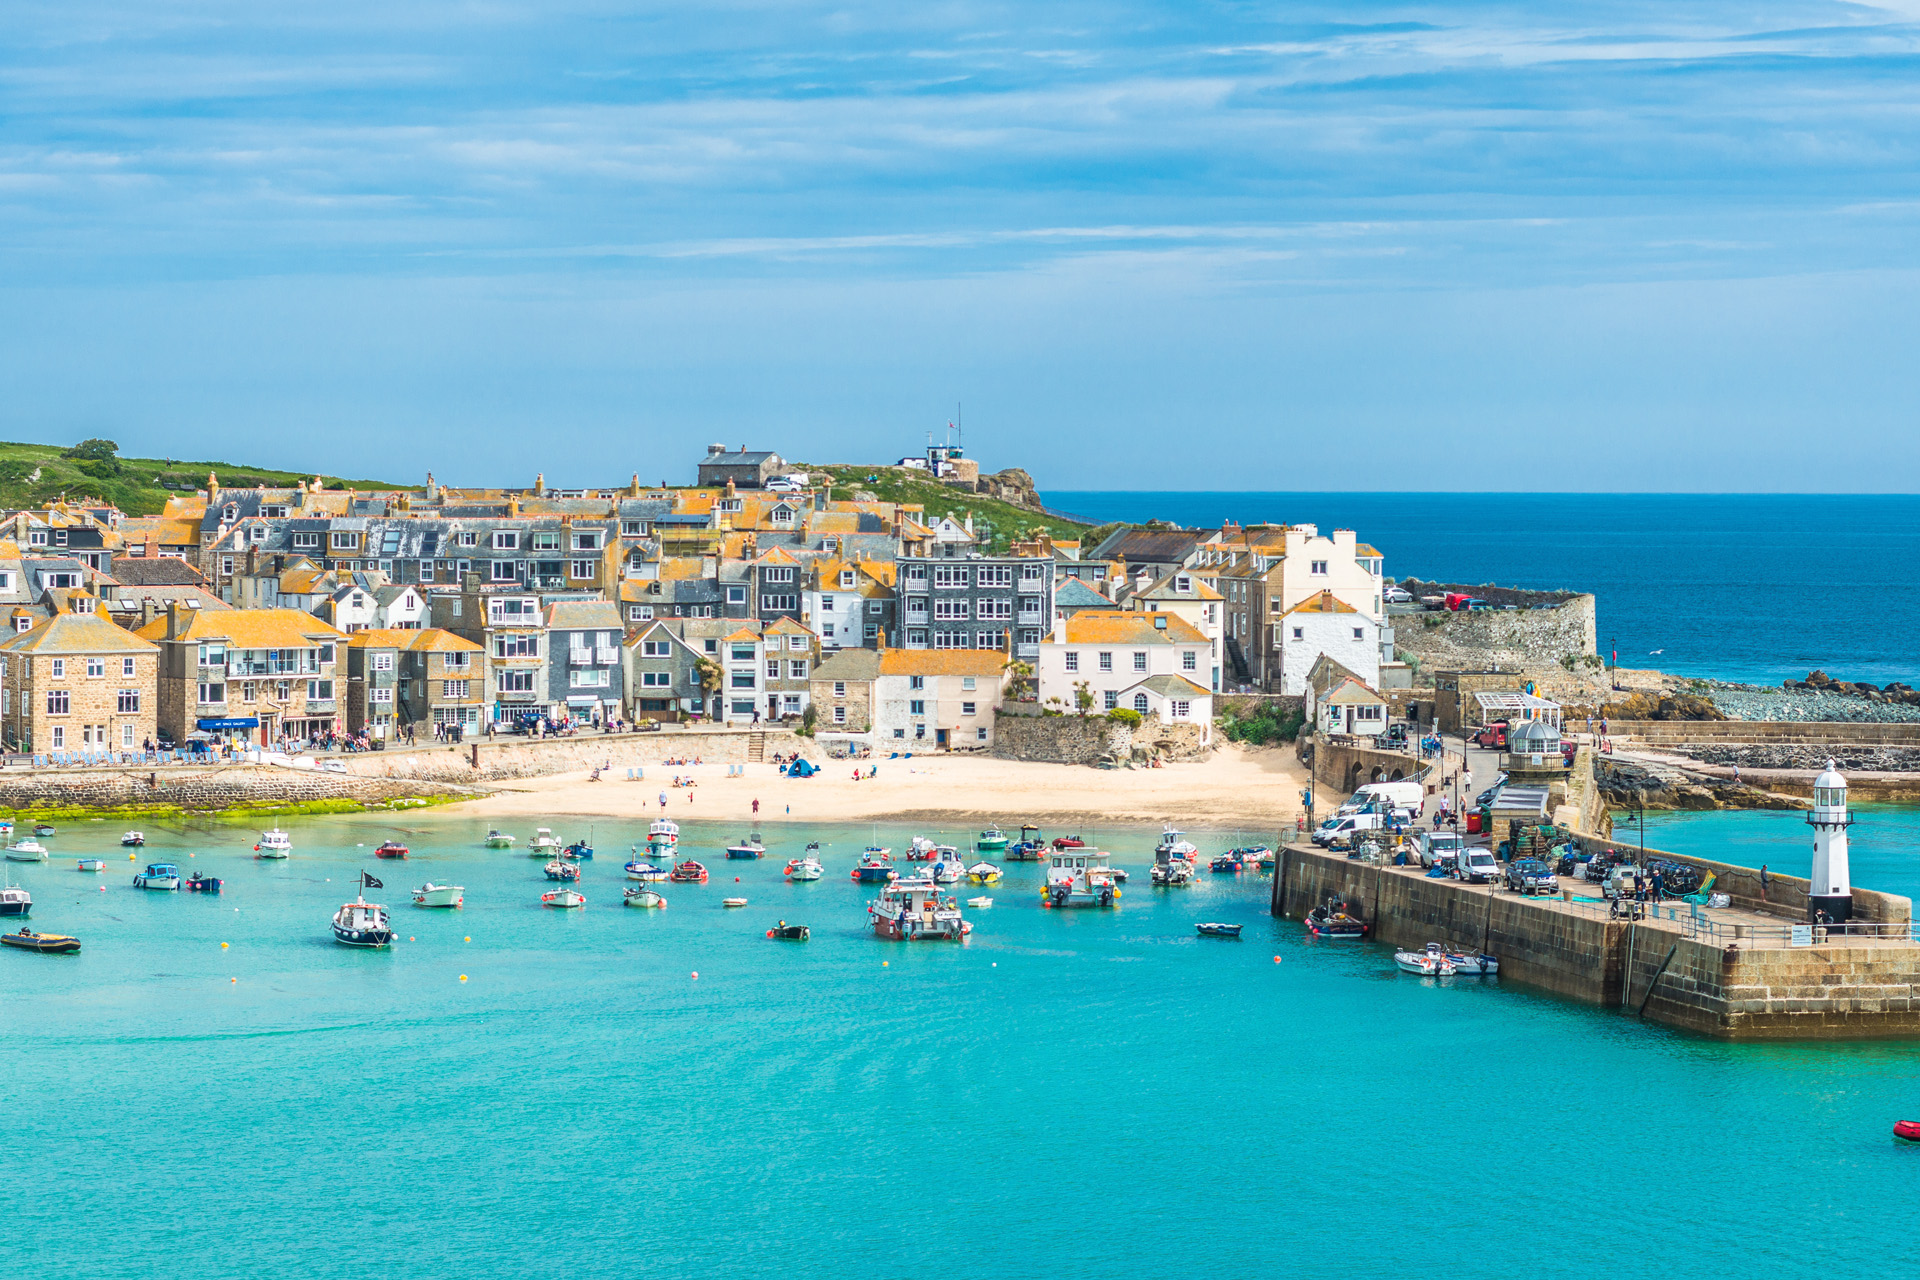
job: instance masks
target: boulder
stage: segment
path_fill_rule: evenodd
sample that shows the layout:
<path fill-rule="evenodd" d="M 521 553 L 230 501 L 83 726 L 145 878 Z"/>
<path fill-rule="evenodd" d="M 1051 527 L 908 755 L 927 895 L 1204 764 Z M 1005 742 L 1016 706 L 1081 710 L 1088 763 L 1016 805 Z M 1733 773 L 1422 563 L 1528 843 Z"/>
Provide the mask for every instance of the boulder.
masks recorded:
<path fill-rule="evenodd" d="M 1824 687 L 1834 684 L 1833 680 L 1822 671 L 1816 670 L 1809 673 L 1805 681 L 1806 685 L 1817 687 Z"/>
<path fill-rule="evenodd" d="M 1015 467 L 979 477 L 974 483 L 974 491 L 997 500 L 1036 510 L 1042 509 L 1042 504 L 1032 477 L 1023 469 Z"/>

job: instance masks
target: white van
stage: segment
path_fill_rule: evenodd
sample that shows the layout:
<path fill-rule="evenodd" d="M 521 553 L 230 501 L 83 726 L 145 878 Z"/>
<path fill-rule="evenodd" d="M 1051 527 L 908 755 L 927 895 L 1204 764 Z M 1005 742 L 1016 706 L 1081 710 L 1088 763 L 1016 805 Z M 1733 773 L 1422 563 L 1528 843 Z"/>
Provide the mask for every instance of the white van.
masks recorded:
<path fill-rule="evenodd" d="M 1328 818 L 1312 834 L 1311 839 L 1316 845 L 1326 846 L 1337 840 L 1349 839 L 1359 832 L 1380 829 L 1384 824 L 1383 815 L 1376 813 L 1352 813 Z"/>
<path fill-rule="evenodd" d="M 1377 801 L 1399 810 L 1418 814 L 1422 809 L 1425 797 L 1422 784 L 1411 781 L 1369 783 L 1357 789 L 1349 803 L 1356 801 L 1364 804 L 1370 801 Z"/>

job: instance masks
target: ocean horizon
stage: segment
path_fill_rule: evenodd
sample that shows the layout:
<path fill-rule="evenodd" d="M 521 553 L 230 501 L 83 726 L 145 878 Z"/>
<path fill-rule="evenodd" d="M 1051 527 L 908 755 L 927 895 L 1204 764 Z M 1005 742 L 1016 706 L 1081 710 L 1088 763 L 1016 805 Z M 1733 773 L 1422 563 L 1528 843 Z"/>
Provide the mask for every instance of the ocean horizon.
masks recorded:
<path fill-rule="evenodd" d="M 1686 677 L 1773 686 L 1820 668 L 1836 679 L 1920 683 L 1920 657 L 1910 640 L 1920 622 L 1920 607 L 1901 567 L 1920 558 L 1920 495 L 1429 493 L 1237 491 L 1048 491 L 1042 495 L 1049 507 L 1097 522 L 1163 520 L 1190 527 L 1218 526 L 1223 520 L 1317 524 L 1323 531 L 1348 527 L 1383 552 L 1386 576 L 1594 593 L 1600 650 L 1629 668 L 1655 668 Z"/>

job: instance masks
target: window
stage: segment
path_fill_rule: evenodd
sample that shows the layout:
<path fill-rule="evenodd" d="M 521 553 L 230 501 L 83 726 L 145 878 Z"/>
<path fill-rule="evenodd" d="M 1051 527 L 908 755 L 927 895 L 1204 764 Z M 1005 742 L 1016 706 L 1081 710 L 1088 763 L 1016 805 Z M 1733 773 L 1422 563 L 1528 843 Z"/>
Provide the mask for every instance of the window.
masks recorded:
<path fill-rule="evenodd" d="M 596 574 L 596 561 L 576 559 L 570 562 L 570 577 L 577 579 L 591 579 Z"/>
<path fill-rule="evenodd" d="M 926 567 L 922 565 L 908 566 L 906 574 L 907 582 L 923 583 L 927 580 Z"/>
<path fill-rule="evenodd" d="M 874 624 L 867 624 L 863 630 L 864 638 L 869 641 L 876 640 L 878 635 L 878 627 Z"/>
<path fill-rule="evenodd" d="M 1352 636 L 1354 640 L 1359 641 L 1363 639 L 1363 629 L 1359 627 L 1352 628 Z"/>
<path fill-rule="evenodd" d="M 491 547 L 495 550 L 517 550 L 519 545 L 519 533 L 511 531 L 497 531 L 492 534 Z"/>
<path fill-rule="evenodd" d="M 751 689 L 756 687 L 756 677 L 753 671 L 732 671 L 730 678 L 730 687 L 736 689 Z"/>
<path fill-rule="evenodd" d="M 390 687 L 381 687 L 370 690 L 370 702 L 377 705 L 387 705 L 392 703 L 394 699 L 394 690 Z"/>
<path fill-rule="evenodd" d="M 769 659 L 766 664 L 766 673 L 768 678 L 776 680 L 780 678 L 781 666 L 779 659 Z"/>
<path fill-rule="evenodd" d="M 65 730 L 63 726 L 54 726 L 51 731 L 52 737 L 52 747 L 57 748 L 64 748 L 65 744 L 65 740 L 64 736 Z"/>
<path fill-rule="evenodd" d="M 496 560 L 491 562 L 491 580 L 497 582 L 515 581 L 517 577 L 517 562 L 505 560 Z"/>
<path fill-rule="evenodd" d="M 1067 651 L 1064 656 L 1064 668 L 1066 672 L 1075 673 L 1079 672 L 1079 654 L 1074 651 Z"/>
<path fill-rule="evenodd" d="M 922 723 L 914 726 L 915 733 L 914 735 L 916 739 L 924 739 L 926 735 L 926 725 Z"/>
<path fill-rule="evenodd" d="M 1109 651 L 1098 652 L 1098 670 L 1109 673 L 1113 668 L 1113 654 Z"/>
<path fill-rule="evenodd" d="M 776 612 L 780 611 L 793 612 L 798 612 L 798 597 L 794 594 L 763 594 L 761 601 L 761 612 Z"/>
<path fill-rule="evenodd" d="M 198 701 L 202 704 L 220 704 L 226 701 L 224 683 L 203 683 L 198 684 Z"/>
<path fill-rule="evenodd" d="M 987 728 L 983 726 L 976 730 L 976 740 L 982 742 L 986 742 L 989 736 L 989 732 Z"/>
<path fill-rule="evenodd" d="M 838 576 L 838 586 L 844 590 L 850 590 L 855 586 L 856 578 L 854 571 L 850 570 L 841 570 Z"/>
<path fill-rule="evenodd" d="M 1137 672 L 1145 672 L 1148 668 L 1148 654 L 1144 651 L 1135 651 L 1132 656 L 1132 669 Z"/>
<path fill-rule="evenodd" d="M 376 672 L 388 672 L 393 670 L 394 664 L 394 655 L 390 653 L 376 653 L 371 656 L 371 669 Z"/>
<path fill-rule="evenodd" d="M 977 603 L 977 617 L 982 620 L 1010 620 L 1013 612 L 1013 600 L 1009 597 L 980 599 Z"/>
<path fill-rule="evenodd" d="M 470 682 L 467 680 L 443 680 L 442 697 L 449 699 L 465 699 L 469 697 Z"/>
<path fill-rule="evenodd" d="M 220 571 L 223 576 L 230 576 L 234 573 L 235 558 L 231 556 L 223 556 L 220 561 Z M 66 586 L 71 585 L 64 580 L 67 575 L 49 575 L 50 585 Z M 52 583 L 51 579 L 57 577 L 63 580 L 57 583 Z"/>
<path fill-rule="evenodd" d="M 317 680 L 307 680 L 307 698 L 311 701 L 331 701 L 334 696 L 334 682 L 330 680 Z"/>
<path fill-rule="evenodd" d="M 498 635 L 494 637 L 494 657 L 503 659 L 516 658 L 537 658 L 539 654 L 538 635 Z"/>
<path fill-rule="evenodd" d="M 642 642 L 641 648 L 643 657 L 658 657 L 662 658 L 670 656 L 670 642 L 663 640 L 647 640 Z"/>
<path fill-rule="evenodd" d="M 422 583 L 430 583 L 434 581 L 435 571 L 435 562 L 431 560 L 421 560 L 418 567 L 418 581 Z"/>
<path fill-rule="evenodd" d="M 742 586 L 728 586 L 726 600 L 731 604 L 737 604 L 744 603 L 746 599 L 746 588 Z"/>
<path fill-rule="evenodd" d="M 105 659 L 98 657 L 89 657 L 85 659 L 86 675 L 90 678 L 99 678 L 105 676 Z"/>
<path fill-rule="evenodd" d="M 937 566 L 934 571 L 934 587 L 939 588 L 961 588 L 969 585 L 969 569 L 963 566 Z"/>
<path fill-rule="evenodd" d="M 843 706 L 836 706 L 833 710 L 833 722 L 837 724 L 844 724 L 846 721 L 846 708 Z"/>
<path fill-rule="evenodd" d="M 135 727 L 131 724 L 126 724 L 121 726 L 121 745 L 123 749 L 131 749 L 136 746 L 135 737 Z"/>
<path fill-rule="evenodd" d="M 446 653 L 442 655 L 443 669 L 450 671 L 467 671 L 471 665 L 472 651 L 454 653 Z"/>
<path fill-rule="evenodd" d="M 1118 700 L 1118 691 L 1108 690 L 1103 692 L 1104 704 L 1104 710 L 1113 710 L 1117 706 Z"/>
<path fill-rule="evenodd" d="M 320 535 L 316 532 L 296 532 L 292 535 L 291 544 L 295 550 L 317 550 L 320 545 Z"/>
<path fill-rule="evenodd" d="M 763 583 L 792 583 L 794 579 L 794 569 L 790 567 L 768 567 L 763 570 Z"/>
<path fill-rule="evenodd" d="M 735 643 L 730 646 L 731 660 L 738 662 L 753 662 L 756 658 L 756 646 L 751 643 Z"/>
<path fill-rule="evenodd" d="M 47 714 L 54 715 L 64 715 L 70 712 L 70 693 L 66 690 L 48 690 L 47 695 Z"/>
<path fill-rule="evenodd" d="M 1182 653 L 1182 671 L 1197 671 L 1197 651 L 1185 649 Z"/>
<path fill-rule="evenodd" d="M 1177 593 L 1186 594 L 1192 592 L 1192 582 L 1189 576 L 1184 575 L 1180 575 L 1176 577 L 1174 586 Z"/>
<path fill-rule="evenodd" d="M 34 529 L 30 531 L 29 540 L 29 546 L 42 547 L 48 545 L 48 535 L 46 529 Z"/>
<path fill-rule="evenodd" d="M 478 532 L 459 532 L 456 537 L 457 546 L 470 548 L 478 546 Z"/>
<path fill-rule="evenodd" d="M 333 531 L 330 535 L 329 545 L 332 550 L 352 552 L 359 547 L 359 536 L 357 532 L 349 531 Z"/>
<path fill-rule="evenodd" d="M 653 616 L 653 607 L 649 605 L 636 605 L 628 606 L 628 621 L 636 621 L 651 620 Z"/>
<path fill-rule="evenodd" d="M 915 716 L 925 716 L 925 701 L 918 699 L 910 700 L 909 707 L 909 714 Z"/>
<path fill-rule="evenodd" d="M 808 673 L 808 661 L 803 659 L 789 661 L 789 679 L 804 679 Z"/>
<path fill-rule="evenodd" d="M 928 599 L 923 596 L 912 596 L 907 599 L 907 616 L 909 620 L 923 622 L 927 619 L 928 611 Z"/>
<path fill-rule="evenodd" d="M 1141 713 L 1146 713 L 1149 708 L 1149 699 L 1147 694 L 1143 692 L 1135 695 L 1133 701 L 1134 710 Z"/>
<path fill-rule="evenodd" d="M 980 566 L 977 571 L 976 584 L 981 587 L 1011 587 L 1013 582 L 1012 566 Z"/>
<path fill-rule="evenodd" d="M 125 714 L 131 714 L 138 713 L 140 709 L 140 691 L 136 689 L 123 689 L 118 691 L 116 708 L 118 713 Z"/>
<path fill-rule="evenodd" d="M 925 647 L 927 643 L 927 632 L 922 629 L 911 629 L 907 634 L 909 647 Z"/>
<path fill-rule="evenodd" d="M 1040 564 L 1028 564 L 1022 566 L 1021 577 L 1023 583 L 1036 583 L 1043 580 L 1045 566 Z"/>
<path fill-rule="evenodd" d="M 941 598 L 934 601 L 934 616 L 936 620 L 967 620 L 970 616 L 970 601 L 964 598 Z"/>
<path fill-rule="evenodd" d="M 911 676 L 909 688 L 913 690 L 925 690 L 925 678 L 922 676 Z"/>
<path fill-rule="evenodd" d="M 901 728 L 895 728 L 893 731 L 893 737 L 897 739 L 901 739 L 905 737 L 905 731 Z"/>
<path fill-rule="evenodd" d="M 962 702 L 962 715 L 970 717 L 976 715 L 976 703 L 971 701 Z"/>
<path fill-rule="evenodd" d="M 1328 572 L 1328 562 L 1323 560 L 1318 560 L 1310 562 L 1310 570 L 1311 574 L 1325 576 Z"/>
<path fill-rule="evenodd" d="M 51 677 L 57 679 L 63 679 L 65 676 L 65 659 L 59 658 L 55 658 L 51 660 Z"/>
<path fill-rule="evenodd" d="M 668 687 L 671 683 L 671 674 L 666 672 L 642 672 L 641 677 L 641 683 L 643 687 Z"/>
<path fill-rule="evenodd" d="M 503 692 L 531 692 L 534 688 L 534 672 L 530 670 L 503 670 L 498 673 L 497 680 L 499 690 Z"/>
<path fill-rule="evenodd" d="M 1304 636 L 1304 627 L 1294 627 L 1292 630 L 1292 639 L 1296 641 L 1302 640 Z"/>
<path fill-rule="evenodd" d="M 1173 718 L 1184 719 L 1189 718 L 1190 712 L 1190 703 L 1185 700 L 1174 700 L 1171 705 Z"/>

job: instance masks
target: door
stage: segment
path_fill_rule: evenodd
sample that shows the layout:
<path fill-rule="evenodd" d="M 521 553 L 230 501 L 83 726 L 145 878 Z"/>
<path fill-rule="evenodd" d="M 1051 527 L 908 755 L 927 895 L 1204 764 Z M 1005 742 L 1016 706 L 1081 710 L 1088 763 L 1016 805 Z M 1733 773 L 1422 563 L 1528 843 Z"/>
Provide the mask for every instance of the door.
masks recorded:
<path fill-rule="evenodd" d="M 948 747 L 949 743 L 949 731 L 946 729 L 938 729 L 936 732 L 936 743 L 939 748 L 944 749 Z"/>

